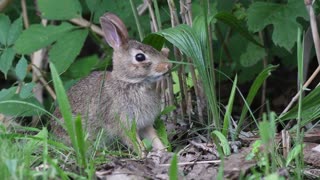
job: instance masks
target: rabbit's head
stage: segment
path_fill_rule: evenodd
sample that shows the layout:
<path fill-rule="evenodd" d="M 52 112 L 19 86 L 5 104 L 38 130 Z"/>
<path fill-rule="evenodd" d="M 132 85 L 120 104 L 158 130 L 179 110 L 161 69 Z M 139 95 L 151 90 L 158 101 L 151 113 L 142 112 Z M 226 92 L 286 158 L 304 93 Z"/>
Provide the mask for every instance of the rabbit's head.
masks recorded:
<path fill-rule="evenodd" d="M 150 81 L 154 81 L 158 79 L 171 68 L 171 63 L 169 63 L 167 58 L 166 53 L 157 51 L 152 46 L 146 45 L 134 40 L 129 40 L 128 33 L 126 28 L 123 22 L 115 15 L 111 13 L 105 13 L 100 19 L 101 26 L 104 33 L 104 37 L 107 42 L 114 50 L 113 55 L 113 66 L 112 77 L 117 79 L 131 83 L 137 83 Z"/>

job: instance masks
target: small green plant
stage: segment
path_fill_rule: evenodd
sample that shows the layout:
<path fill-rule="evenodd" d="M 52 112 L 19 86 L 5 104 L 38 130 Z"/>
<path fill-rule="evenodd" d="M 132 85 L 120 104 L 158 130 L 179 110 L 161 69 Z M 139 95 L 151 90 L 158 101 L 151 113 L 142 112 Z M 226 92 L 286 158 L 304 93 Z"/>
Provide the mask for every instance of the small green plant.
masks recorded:
<path fill-rule="evenodd" d="M 177 154 L 174 154 L 171 161 L 169 169 L 169 179 L 172 180 L 176 180 L 180 179 L 177 177 L 179 177 L 178 164 L 178 159 Z"/>

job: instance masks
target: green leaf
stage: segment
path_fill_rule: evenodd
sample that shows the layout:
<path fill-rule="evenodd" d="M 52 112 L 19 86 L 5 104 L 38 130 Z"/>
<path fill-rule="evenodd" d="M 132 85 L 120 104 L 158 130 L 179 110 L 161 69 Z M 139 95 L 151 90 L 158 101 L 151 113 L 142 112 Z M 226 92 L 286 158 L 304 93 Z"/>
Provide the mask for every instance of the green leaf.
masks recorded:
<path fill-rule="evenodd" d="M 243 67 L 249 67 L 254 65 L 264 58 L 266 55 L 266 53 L 264 49 L 252 43 L 249 43 L 245 52 L 240 57 L 240 62 Z"/>
<path fill-rule="evenodd" d="M 296 158 L 303 150 L 305 146 L 304 144 L 297 144 L 289 153 L 286 160 L 286 167 L 288 167 L 288 166 L 292 160 Z"/>
<path fill-rule="evenodd" d="M 8 99 L 9 99 L 13 96 L 14 96 L 17 89 L 17 87 L 12 87 L 8 89 L 2 89 L 0 92 L 0 101 L 2 101 Z"/>
<path fill-rule="evenodd" d="M 152 150 L 152 141 L 150 139 L 146 139 L 146 138 L 142 140 L 144 146 L 147 152 L 153 151 Z"/>
<path fill-rule="evenodd" d="M 87 151 L 85 140 L 84 131 L 82 125 L 81 115 L 78 115 L 75 120 L 75 131 L 77 139 L 77 146 L 80 157 L 83 167 L 85 167 L 87 166 L 86 155 L 86 149 Z"/>
<path fill-rule="evenodd" d="M 25 116 L 40 115 L 44 113 L 46 111 L 43 111 L 43 107 L 34 97 L 22 98 L 17 94 L 16 93 L 17 87 L 12 87 L 8 89 L 4 89 L 0 91 L 0 113 L 7 115 L 20 116 Z"/>
<path fill-rule="evenodd" d="M 254 39 L 252 35 L 250 33 L 245 27 L 241 25 L 241 23 L 235 16 L 230 13 L 226 12 L 219 12 L 221 13 L 217 13 L 214 17 L 220 21 L 226 24 L 232 28 L 233 29 L 237 31 L 245 38 L 253 43 L 258 46 L 263 47 L 263 45 Z"/>
<path fill-rule="evenodd" d="M 3 14 L 0 14 L 0 28 L 1 26 L 0 31 L 0 44 L 7 45 L 7 39 L 10 27 L 10 22 L 11 24 L 9 17 Z"/>
<path fill-rule="evenodd" d="M 39 9 L 43 18 L 50 20 L 68 20 L 74 18 L 80 17 L 82 11 L 80 2 L 77 0 L 38 0 L 37 3 Z"/>
<path fill-rule="evenodd" d="M 57 96 L 57 100 L 61 114 L 64 120 L 64 127 L 66 130 L 68 134 L 74 148 L 76 150 L 78 149 L 77 142 L 76 138 L 75 125 L 73 121 L 72 114 L 72 110 L 65 90 L 63 84 L 55 67 L 53 63 L 50 63 L 50 69 L 55 91 Z M 79 155 L 79 151 L 77 151 L 77 155 Z"/>
<path fill-rule="evenodd" d="M 270 65 L 261 72 L 259 74 L 254 81 L 250 88 L 247 96 L 245 102 L 245 104 L 242 110 L 238 124 L 237 128 L 237 132 L 235 135 L 236 137 L 240 130 L 241 130 L 244 119 L 254 98 L 265 80 L 271 75 L 271 72 L 275 70 L 278 66 L 276 66 Z"/>
<path fill-rule="evenodd" d="M 39 24 L 35 25 L 31 25 L 28 29 L 24 30 L 16 42 L 14 48 L 16 49 L 17 53 L 24 54 L 29 54 L 33 52 L 49 45 L 55 41 L 64 33 L 73 29 L 75 27 L 67 23 L 62 23 L 61 25 L 57 26 L 49 25 L 45 27 Z"/>
<path fill-rule="evenodd" d="M 174 154 L 171 161 L 169 169 L 169 179 L 172 180 L 178 180 L 178 159 L 177 154 Z"/>
<path fill-rule="evenodd" d="M 86 76 L 89 75 L 89 74 L 97 63 L 99 63 L 99 59 L 97 55 L 96 54 L 94 55 L 85 57 L 78 60 L 73 63 L 64 74 L 64 76 L 66 76 L 77 79 L 77 78 L 81 78 Z"/>
<path fill-rule="evenodd" d="M 205 64 L 203 55 L 199 39 L 198 39 L 196 34 L 192 28 L 187 25 L 183 24 L 177 26 L 173 28 L 169 28 L 156 33 L 162 36 L 167 39 L 167 40 L 178 48 L 185 54 L 189 57 L 191 57 L 196 63 L 197 68 L 204 68 L 204 64 Z"/>
<path fill-rule="evenodd" d="M 7 115 L 18 116 L 16 117 L 23 116 L 28 116 L 39 115 L 43 114 L 43 111 L 40 109 L 43 109 L 43 106 L 33 97 L 31 97 L 26 99 L 22 99 L 16 94 L 15 94 L 9 98 L 1 99 L 0 102 L 0 113 Z"/>
<path fill-rule="evenodd" d="M 273 129 L 274 129 L 274 127 L 270 127 L 271 125 L 269 121 L 265 120 L 263 120 L 263 121 L 259 123 L 259 131 L 260 137 L 262 141 L 263 144 L 267 146 L 266 148 L 269 148 L 267 149 L 268 151 L 270 146 L 268 146 L 271 140 L 274 136 L 274 134 L 271 130 L 270 132 L 270 128 Z"/>
<path fill-rule="evenodd" d="M 237 84 L 237 75 L 236 75 L 234 80 L 233 83 L 232 89 L 230 93 L 228 104 L 226 108 L 226 112 L 225 113 L 223 126 L 222 133 L 225 137 L 228 137 L 228 133 L 229 125 L 231 121 L 231 116 L 233 105 L 235 95 Z"/>
<path fill-rule="evenodd" d="M 302 124 L 306 125 L 305 124 L 315 119 L 320 117 L 320 85 L 313 90 L 305 97 L 304 97 L 302 101 L 301 118 L 302 118 L 304 122 Z M 283 120 L 296 119 L 297 117 L 298 109 L 298 105 L 295 105 L 291 110 L 279 117 L 283 122 Z"/>
<path fill-rule="evenodd" d="M 36 84 L 33 82 L 29 83 L 27 83 L 22 86 L 21 88 L 22 88 L 20 92 L 19 96 L 23 99 L 27 98 L 33 95 L 32 89 L 34 88 Z"/>
<path fill-rule="evenodd" d="M 168 139 L 168 135 L 166 129 L 166 127 L 164 121 L 159 118 L 157 118 L 154 124 L 155 124 L 155 128 L 157 132 L 157 134 L 159 137 L 162 143 L 167 147 L 168 151 L 171 151 L 172 149 L 171 145 Z"/>
<path fill-rule="evenodd" d="M 221 143 L 216 143 L 216 145 L 220 145 L 222 147 L 224 154 L 228 156 L 229 154 L 230 156 L 231 152 L 229 144 L 227 139 L 226 138 L 220 131 L 215 130 L 212 132 L 212 136 L 214 136 L 218 138 L 220 142 Z"/>
<path fill-rule="evenodd" d="M 7 77 L 7 73 L 10 68 L 12 65 L 13 59 L 14 61 L 15 52 L 13 48 L 8 48 L 3 51 L 1 56 L 0 57 L 0 71 L 4 73 L 5 77 L 6 79 Z"/>
<path fill-rule="evenodd" d="M 274 28 L 272 36 L 272 39 L 275 44 L 285 48 L 286 48 L 289 52 L 294 45 L 296 41 L 296 34 L 296 30 L 299 25 L 296 21 L 297 17 L 302 17 L 307 20 L 307 12 L 303 1 L 297 0 L 289 0 L 287 4 L 282 4 L 266 2 L 256 2 L 252 3 L 248 10 L 248 20 L 247 22 L 249 30 L 256 32 L 260 31 L 268 25 L 272 24 Z"/>
<path fill-rule="evenodd" d="M 27 74 L 27 69 L 28 65 L 27 61 L 24 56 L 21 56 L 21 57 L 16 66 L 15 71 L 17 78 L 21 81 L 23 81 Z"/>
<path fill-rule="evenodd" d="M 173 111 L 176 110 L 176 106 L 172 105 L 171 106 L 167 106 L 161 111 L 160 115 L 167 115 Z"/>
<path fill-rule="evenodd" d="M 7 39 L 7 45 L 12 45 L 17 40 L 21 33 L 23 29 L 22 16 L 21 16 L 13 22 L 10 27 Z"/>
<path fill-rule="evenodd" d="M 92 13 L 95 13 L 95 10 L 98 9 L 101 4 L 101 0 L 86 0 L 86 4 L 89 9 Z"/>
<path fill-rule="evenodd" d="M 88 31 L 89 30 L 85 29 L 83 30 L 79 30 L 71 31 L 66 33 L 57 40 L 56 45 L 55 43 L 49 53 L 49 57 L 51 62 L 55 65 L 59 74 L 65 71 L 73 62 L 80 52 L 87 36 L 88 35 Z"/>
<path fill-rule="evenodd" d="M 143 39 L 142 43 L 149 45 L 156 49 L 156 50 L 161 51 L 162 48 L 164 44 L 165 40 L 165 38 L 161 36 L 154 34 L 150 34 L 148 35 Z"/>

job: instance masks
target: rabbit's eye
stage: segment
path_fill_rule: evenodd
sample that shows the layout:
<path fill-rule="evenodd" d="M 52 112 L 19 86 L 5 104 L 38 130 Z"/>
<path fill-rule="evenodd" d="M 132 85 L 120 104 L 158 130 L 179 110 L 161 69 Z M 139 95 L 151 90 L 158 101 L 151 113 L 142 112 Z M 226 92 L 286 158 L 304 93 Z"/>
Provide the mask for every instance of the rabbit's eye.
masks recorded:
<path fill-rule="evenodd" d="M 140 53 L 138 53 L 137 55 L 136 53 L 135 59 L 139 62 L 146 60 L 146 58 L 144 54 Z"/>

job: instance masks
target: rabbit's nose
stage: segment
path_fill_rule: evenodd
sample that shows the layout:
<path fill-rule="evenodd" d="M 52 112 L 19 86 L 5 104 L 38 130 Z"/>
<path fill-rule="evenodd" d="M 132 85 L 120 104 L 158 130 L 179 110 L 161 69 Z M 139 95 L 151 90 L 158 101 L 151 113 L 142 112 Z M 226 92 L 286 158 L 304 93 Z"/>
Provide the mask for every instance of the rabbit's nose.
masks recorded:
<path fill-rule="evenodd" d="M 159 64 L 158 64 L 156 68 L 155 69 L 156 72 L 163 73 L 167 72 L 172 66 L 173 65 L 169 62 L 163 62 Z"/>
<path fill-rule="evenodd" d="M 167 70 L 170 70 L 172 67 L 172 63 L 168 62 L 166 62 L 166 66 Z"/>

